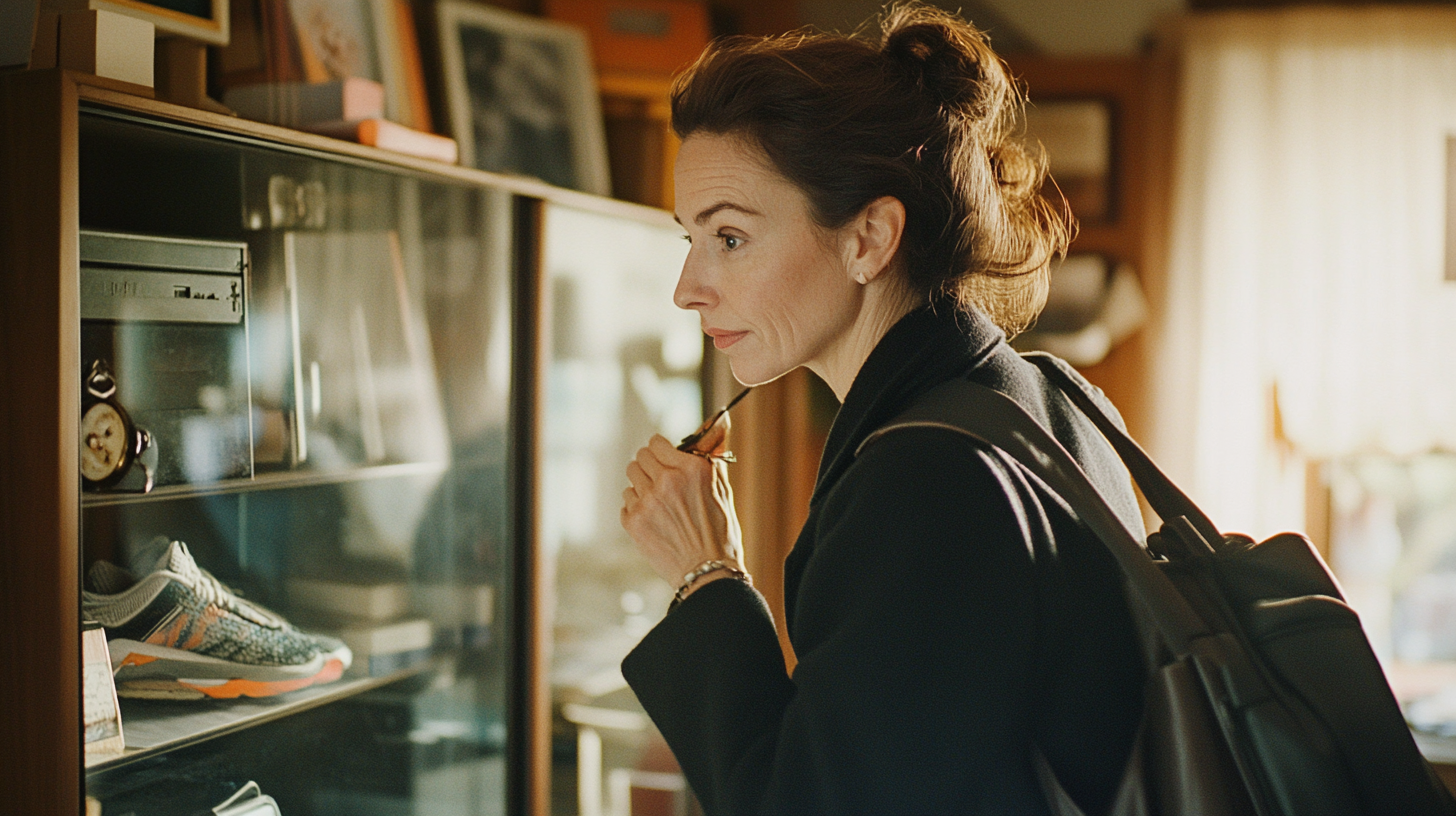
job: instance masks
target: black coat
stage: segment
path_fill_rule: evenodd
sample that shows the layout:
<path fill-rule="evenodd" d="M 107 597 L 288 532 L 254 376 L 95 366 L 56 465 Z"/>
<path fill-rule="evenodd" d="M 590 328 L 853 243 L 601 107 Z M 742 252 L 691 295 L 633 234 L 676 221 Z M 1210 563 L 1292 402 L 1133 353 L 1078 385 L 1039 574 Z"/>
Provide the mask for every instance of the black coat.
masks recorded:
<path fill-rule="evenodd" d="M 1033 743 L 1042 750 L 1070 795 L 1091 814 L 1110 804 L 1140 714 L 1143 674 L 1119 573 L 1104 547 L 1041 483 L 960 434 L 932 428 L 896 430 L 854 455 L 861 441 L 942 381 L 966 375 L 1015 398 L 1061 439 L 1136 532 L 1142 529 L 1126 472 L 1097 433 L 984 318 L 928 308 L 910 314 L 890 330 L 864 363 L 829 434 L 808 520 L 784 566 L 787 627 L 799 662 L 791 679 L 786 672 L 769 611 L 761 596 L 741 582 L 722 579 L 705 585 L 665 617 L 625 660 L 622 672 L 675 754 L 708 814 L 789 813 L 927 814 L 1047 812 L 1031 761 Z"/>

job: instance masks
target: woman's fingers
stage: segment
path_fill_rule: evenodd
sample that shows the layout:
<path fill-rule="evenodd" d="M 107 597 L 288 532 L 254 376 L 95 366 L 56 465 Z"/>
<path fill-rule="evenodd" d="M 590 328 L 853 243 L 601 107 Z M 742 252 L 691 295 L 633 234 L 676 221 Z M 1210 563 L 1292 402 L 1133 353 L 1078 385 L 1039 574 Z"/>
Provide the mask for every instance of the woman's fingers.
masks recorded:
<path fill-rule="evenodd" d="M 627 465 L 626 474 L 631 485 L 631 489 L 639 490 L 645 492 L 651 489 L 654 481 L 636 458 Z M 639 460 L 641 455 L 639 452 Z"/>
<path fill-rule="evenodd" d="M 711 473 L 710 462 L 701 456 L 680 451 L 662 435 L 654 435 L 646 447 L 640 449 L 635 462 L 651 484 L 655 487 L 674 491 L 683 489 L 682 482 L 706 482 Z"/>
<path fill-rule="evenodd" d="M 677 450 L 666 438 L 659 435 L 653 437 L 628 465 L 626 470 L 630 486 L 623 491 L 621 522 L 656 572 L 670 582 L 681 581 L 681 575 L 707 559 L 735 557 L 740 550 L 737 520 L 733 516 L 731 493 L 725 494 L 725 486 L 714 483 L 726 480 L 726 470 L 718 474 L 718 464 L 701 455 Z"/>
<path fill-rule="evenodd" d="M 682 462 L 682 457 L 690 455 L 678 450 L 671 442 L 658 433 L 650 439 L 647 447 L 642 450 L 663 463 Z"/>
<path fill-rule="evenodd" d="M 639 449 L 635 461 L 641 467 L 648 478 L 655 482 L 669 469 L 684 464 L 683 453 L 677 450 L 665 437 L 657 434 L 650 439 L 646 447 Z"/>
<path fill-rule="evenodd" d="M 652 438 L 647 446 L 639 450 L 636 457 L 627 466 L 626 474 L 637 501 L 629 509 L 650 496 L 661 496 L 666 493 L 678 493 L 684 490 L 687 483 L 703 479 L 706 474 L 697 472 L 709 463 L 700 457 L 676 450 L 666 438 L 658 435 Z"/>
<path fill-rule="evenodd" d="M 624 509 L 629 512 L 635 511 L 642 501 L 650 497 L 665 498 L 665 494 L 682 493 L 687 483 L 695 481 L 706 481 L 712 470 L 709 462 L 701 457 L 679 451 L 664 437 L 656 434 L 627 466 L 626 472 L 630 485 L 623 493 Z"/>

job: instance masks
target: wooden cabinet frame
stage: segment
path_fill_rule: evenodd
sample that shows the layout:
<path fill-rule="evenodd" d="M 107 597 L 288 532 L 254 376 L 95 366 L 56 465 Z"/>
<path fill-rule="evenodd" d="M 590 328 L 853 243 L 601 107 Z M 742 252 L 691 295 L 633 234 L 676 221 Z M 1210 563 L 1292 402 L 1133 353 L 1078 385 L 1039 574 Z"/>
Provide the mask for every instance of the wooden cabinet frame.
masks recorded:
<path fill-rule="evenodd" d="M 80 386 L 79 287 L 79 110 L 83 105 L 98 106 L 162 124 L 214 131 L 235 139 L 285 147 L 337 161 L 400 168 L 434 177 L 503 189 L 516 197 L 516 334 L 513 345 L 514 389 L 510 416 L 516 428 L 509 469 L 517 484 L 531 486 L 513 492 L 515 529 L 513 641 L 519 644 L 508 670 L 515 693 L 509 704 L 514 729 L 508 736 L 507 808 L 516 814 L 545 814 L 549 803 L 549 693 L 546 687 L 547 618 L 539 608 L 543 576 L 536 529 L 543 376 L 542 283 L 539 251 L 542 201 L 653 223 L 670 224 L 670 217 L 656 210 L 551 187 L 543 183 L 452 166 L 144 98 L 125 85 L 58 69 L 0 75 L 0 297 L 4 305 L 0 383 L 4 416 L 11 430 L 0 449 L 0 538 L 7 552 L 0 579 L 0 741 L 9 746 L 8 761 L 0 764 L 0 789 L 17 814 L 75 814 L 83 809 L 84 783 L 81 737 L 80 644 L 79 416 Z"/>
<path fill-rule="evenodd" d="M 80 381 L 67 373 L 80 370 L 79 277 L 55 272 L 78 269 L 78 88 L 71 76 L 52 71 L 6 78 L 0 86 L 0 104 L 6 112 L 28 111 L 27 117 L 7 115 L 0 126 L 0 258 L 6 259 L 0 278 L 0 294 L 8 317 L 1 328 L 5 350 L 0 367 L 3 415 L 13 432 L 6 435 L 0 472 L 0 540 L 6 542 L 6 566 L 0 570 L 0 695 L 5 702 L 0 720 L 0 742 L 8 746 L 9 761 L 0 764 L 0 786 L 18 814 L 78 813 L 81 807 L 80 615 L 79 560 L 79 412 L 55 410 L 57 405 L 80 405 Z"/>

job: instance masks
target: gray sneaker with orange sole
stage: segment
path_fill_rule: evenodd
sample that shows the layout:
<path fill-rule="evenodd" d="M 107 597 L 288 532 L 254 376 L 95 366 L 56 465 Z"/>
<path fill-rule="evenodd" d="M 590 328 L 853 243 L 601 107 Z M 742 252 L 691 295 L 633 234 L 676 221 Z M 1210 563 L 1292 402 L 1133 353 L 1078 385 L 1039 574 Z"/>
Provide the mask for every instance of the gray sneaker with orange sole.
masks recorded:
<path fill-rule="evenodd" d="M 83 615 L 104 625 L 119 697 L 182 699 L 265 697 L 337 680 L 353 659 L 348 647 L 334 638 L 301 632 L 275 613 L 241 598 L 197 565 L 183 542 L 171 541 L 150 573 L 139 579 L 125 569 L 101 560 L 91 567 L 83 597 Z"/>

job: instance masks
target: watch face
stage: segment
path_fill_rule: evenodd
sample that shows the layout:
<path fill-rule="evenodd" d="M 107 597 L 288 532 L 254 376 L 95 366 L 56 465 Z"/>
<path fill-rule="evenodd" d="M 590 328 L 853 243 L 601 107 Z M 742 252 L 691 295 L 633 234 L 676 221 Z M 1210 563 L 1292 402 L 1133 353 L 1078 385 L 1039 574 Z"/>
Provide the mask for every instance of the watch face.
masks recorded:
<path fill-rule="evenodd" d="M 104 402 L 95 404 L 83 415 L 81 423 L 81 469 L 84 479 L 93 482 L 101 482 L 113 476 L 125 464 L 128 445 L 128 437 L 125 420 L 114 406 Z"/>

